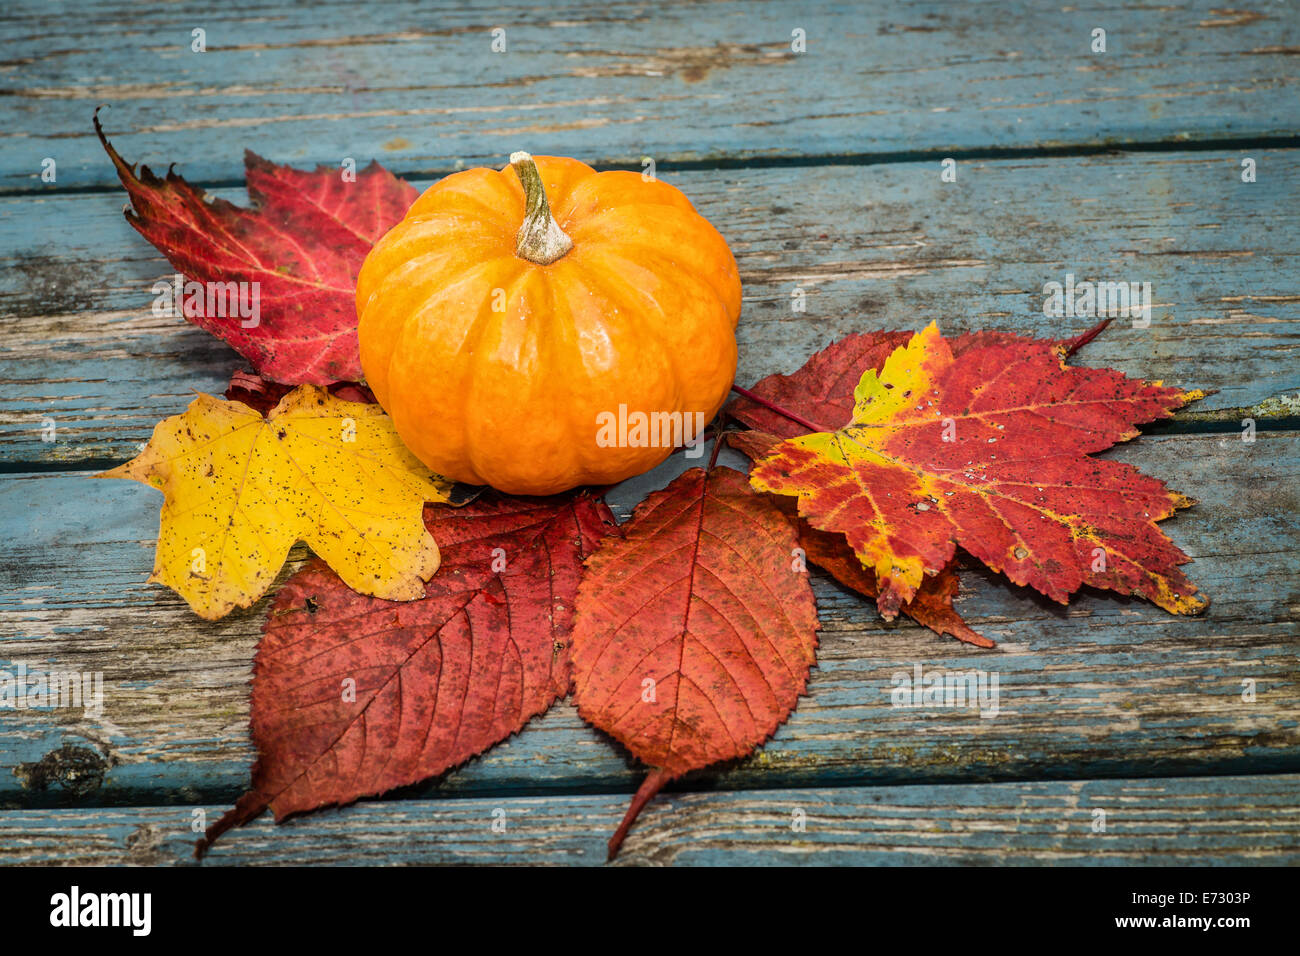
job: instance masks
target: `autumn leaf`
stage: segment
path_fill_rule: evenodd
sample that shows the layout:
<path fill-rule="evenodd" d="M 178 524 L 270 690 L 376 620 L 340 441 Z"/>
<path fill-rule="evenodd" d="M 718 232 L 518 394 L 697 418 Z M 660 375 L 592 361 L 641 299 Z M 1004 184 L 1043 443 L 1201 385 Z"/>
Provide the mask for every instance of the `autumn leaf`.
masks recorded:
<path fill-rule="evenodd" d="M 874 331 L 866 333 L 851 333 L 815 353 L 794 374 L 770 374 L 747 390 L 752 397 L 736 397 L 725 410 L 728 416 L 759 432 L 786 438 L 798 437 L 810 431 L 771 406 L 793 413 L 817 425 L 817 430 L 830 430 L 850 422 L 854 407 L 854 391 L 864 372 L 869 369 L 880 370 L 889 356 L 912 339 L 912 333 L 899 331 Z M 955 358 L 960 358 L 967 349 L 980 349 L 999 341 L 1010 344 L 1025 339 L 1008 333 L 978 332 L 968 333 L 946 340 Z M 1075 349 L 1097 335 L 1109 323 L 1105 322 L 1078 338 L 1062 340 L 1059 344 Z"/>
<path fill-rule="evenodd" d="M 767 375 L 748 391 L 756 398 L 739 397 L 726 410 L 729 416 L 752 427 L 749 431 L 728 433 L 728 443 L 756 461 L 769 456 L 778 440 L 807 434 L 808 430 L 769 406 L 775 406 L 817 424 L 833 427 L 851 421 L 854 404 L 854 390 L 864 371 L 881 368 L 896 348 L 906 345 L 913 333 L 893 331 L 848 334 L 810 357 L 796 373 Z M 898 610 L 941 635 L 950 635 L 978 647 L 994 647 L 994 643 L 971 629 L 953 607 L 959 586 L 955 559 L 937 575 L 925 577 L 914 598 Z M 835 577 L 840 583 L 875 600 L 879 593 L 874 572 L 862 566 L 843 534 L 823 532 L 798 519 L 799 540 L 810 561 Z M 959 336 L 949 342 L 955 358 L 969 348 L 983 347 L 1000 333 L 978 333 Z"/>
<path fill-rule="evenodd" d="M 177 592 L 204 618 L 215 619 L 257 600 L 271 585 L 295 541 L 303 540 L 356 591 L 395 600 L 411 600 L 424 595 L 424 583 L 439 567 L 438 547 L 420 520 L 423 503 L 449 501 L 453 485 L 427 471 L 402 444 L 379 405 L 343 401 L 314 386 L 303 386 L 285 395 L 265 417 L 245 404 L 200 394 L 183 414 L 160 421 L 144 451 L 130 462 L 95 477 L 133 479 L 165 493 L 152 578 Z"/>
<path fill-rule="evenodd" d="M 265 414 L 275 407 L 294 387 L 266 379 L 253 373 L 241 370 L 234 372 L 224 394 L 225 400 L 242 402 L 260 413 Z M 376 399 L 367 386 L 354 382 L 339 382 L 328 386 L 326 390 L 334 397 L 353 402 L 375 403 Z"/>
<path fill-rule="evenodd" d="M 753 493 L 740 473 L 728 468 L 691 469 L 638 505 L 620 540 L 609 539 L 590 560 L 578 596 L 578 615 L 573 637 L 575 696 L 581 717 L 614 737 L 652 768 L 609 845 L 611 859 L 642 808 L 664 784 L 694 769 L 750 754 L 789 716 L 805 686 L 815 657 L 817 618 L 807 574 L 797 569 L 794 558 L 797 542 L 791 523 L 771 502 Z"/>
<path fill-rule="evenodd" d="M 751 483 L 759 490 L 799 497 L 799 513 L 820 529 L 843 533 L 880 588 L 878 607 L 890 619 L 915 595 L 925 576 L 940 574 L 959 545 L 993 569 L 1062 603 L 1083 584 L 1144 596 L 1174 613 L 1197 613 L 1209 603 L 1177 567 L 1189 560 L 1155 525 L 1191 501 L 1125 464 L 1087 456 L 1138 435 L 1135 425 L 1163 417 L 1201 395 L 1128 379 L 1117 372 L 1064 366 L 1064 345 L 997 333 L 965 336 L 959 359 L 933 324 L 891 354 L 879 372 L 868 368 L 857 387 L 852 422 L 835 432 L 811 434 L 785 441 L 751 471 Z"/>
<path fill-rule="evenodd" d="M 462 509 L 429 507 L 424 517 L 429 530 L 441 543 L 443 564 L 420 601 L 397 603 L 356 595 L 321 562 L 312 563 L 290 579 L 275 598 L 255 660 L 252 696 L 252 733 L 259 752 L 250 792 L 199 841 L 200 853 L 225 830 L 245 823 L 270 807 L 277 818 L 331 804 L 340 804 L 439 775 L 515 732 L 570 691 L 569 643 L 582 562 L 604 536 L 619 533 L 617 524 L 603 501 L 584 494 L 538 499 L 510 498 L 493 493 Z"/>
<path fill-rule="evenodd" d="M 362 262 L 373 244 L 403 217 L 418 191 L 373 162 L 347 182 L 339 169 L 323 166 L 309 172 L 279 166 L 248 152 L 245 156 L 247 186 L 254 208 L 242 208 L 222 199 L 208 200 L 204 192 L 170 171 L 161 180 L 144 165 L 138 173 L 109 144 L 96 116 L 95 129 L 131 199 L 127 220 L 186 278 L 229 296 L 225 283 L 257 283 L 257 315 L 246 317 L 215 297 L 210 309 L 206 287 L 201 297 L 182 297 L 185 318 L 229 343 L 263 376 L 286 384 L 324 384 L 361 379 L 356 327 L 355 284 Z M 251 313 L 253 286 L 248 285 L 244 302 Z"/>
<path fill-rule="evenodd" d="M 831 574 L 840 583 L 874 600 L 880 593 L 874 573 L 863 567 L 843 534 L 821 531 L 799 516 L 794 501 L 782 496 L 777 499 L 778 506 L 796 523 L 799 546 L 804 550 L 807 560 Z M 949 635 L 965 643 L 984 648 L 993 648 L 995 643 L 972 630 L 952 605 L 960 589 L 955 558 L 938 575 L 925 577 L 913 598 L 900 607 L 901 612 L 941 636 Z M 764 431 L 747 430 L 727 433 L 728 443 L 752 459 L 763 459 L 773 454 L 781 439 Z"/>
<path fill-rule="evenodd" d="M 911 337 L 909 332 L 875 332 L 866 334 L 850 334 L 811 356 L 794 374 L 773 374 L 752 386 L 751 393 L 826 429 L 838 428 L 850 420 L 853 409 L 853 392 L 866 369 L 879 369 L 895 349 L 906 344 Z M 725 411 L 732 418 L 760 432 L 783 438 L 793 438 L 807 433 L 808 429 L 796 424 L 787 417 L 748 398 L 740 397 L 729 403 Z"/>
<path fill-rule="evenodd" d="M 960 590 L 955 561 L 948 563 L 938 575 L 926 577 L 912 599 L 900 605 L 900 612 L 941 636 L 951 636 L 964 643 L 983 648 L 993 648 L 996 643 L 974 631 L 954 608 L 953 603 Z M 843 585 L 873 599 L 879 596 L 879 587 L 874 575 L 859 562 L 842 534 L 823 532 L 801 521 L 799 532 L 799 545 L 805 549 L 808 561 L 825 570 Z"/>

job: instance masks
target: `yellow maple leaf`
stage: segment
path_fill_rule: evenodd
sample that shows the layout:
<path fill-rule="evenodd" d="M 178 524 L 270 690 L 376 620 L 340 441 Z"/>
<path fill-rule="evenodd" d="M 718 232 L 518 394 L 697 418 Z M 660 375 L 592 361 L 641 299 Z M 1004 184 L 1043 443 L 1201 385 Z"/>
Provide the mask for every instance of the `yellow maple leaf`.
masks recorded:
<path fill-rule="evenodd" d="M 424 584 L 440 565 L 438 547 L 422 521 L 424 502 L 448 502 L 451 483 L 430 473 L 401 443 L 388 417 L 378 405 L 343 401 L 314 386 L 302 386 L 287 394 L 266 417 L 243 403 L 200 394 L 184 413 L 159 422 L 145 450 L 131 461 L 95 477 L 133 479 L 164 491 L 154 569 L 149 581 L 163 584 L 180 594 L 200 616 L 212 620 L 255 602 L 271 585 L 295 542 L 304 540 L 354 591 L 390 600 L 412 600 L 424 596 Z"/>

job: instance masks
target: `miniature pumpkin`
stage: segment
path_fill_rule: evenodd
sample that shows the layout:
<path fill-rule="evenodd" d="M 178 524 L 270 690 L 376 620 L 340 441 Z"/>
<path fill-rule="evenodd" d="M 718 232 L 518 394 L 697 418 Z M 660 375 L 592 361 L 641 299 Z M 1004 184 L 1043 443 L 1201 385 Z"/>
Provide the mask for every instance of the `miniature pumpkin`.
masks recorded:
<path fill-rule="evenodd" d="M 515 154 L 503 170 L 480 168 L 449 175 L 420 196 L 403 219 L 376 244 L 364 262 L 357 284 L 360 354 L 367 382 L 409 449 L 437 474 L 518 494 L 550 494 L 581 485 L 606 485 L 643 472 L 665 460 L 675 443 L 695 437 L 696 423 L 711 420 L 729 393 L 736 367 L 735 329 L 741 306 L 741 287 L 734 258 L 723 238 L 676 188 L 630 171 L 597 172 L 575 159 Z"/>

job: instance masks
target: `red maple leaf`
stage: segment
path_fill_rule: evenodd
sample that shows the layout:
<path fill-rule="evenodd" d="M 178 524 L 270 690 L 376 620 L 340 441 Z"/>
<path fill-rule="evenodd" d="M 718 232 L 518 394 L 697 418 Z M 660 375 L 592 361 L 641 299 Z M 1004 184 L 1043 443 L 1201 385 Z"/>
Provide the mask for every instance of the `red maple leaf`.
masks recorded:
<path fill-rule="evenodd" d="M 729 443 L 755 461 L 771 455 L 778 439 L 799 437 L 810 430 L 774 408 L 793 413 L 818 428 L 835 428 L 851 420 L 854 390 L 866 369 L 880 369 L 895 349 L 908 343 L 912 332 L 876 331 L 869 333 L 851 333 L 812 355 L 794 374 L 772 374 L 760 380 L 748 391 L 754 398 L 740 397 L 729 403 L 725 413 L 753 430 L 728 434 Z M 950 634 L 965 643 L 988 648 L 996 645 L 970 628 L 952 606 L 959 589 L 956 562 L 952 560 L 938 575 L 925 577 L 914 598 L 900 606 L 901 612 L 939 634 Z M 801 518 L 798 522 L 800 543 L 811 562 L 831 573 L 840 583 L 876 600 L 879 592 L 874 572 L 862 566 L 844 535 L 820 531 Z M 974 338 L 968 334 L 953 341 L 954 352 L 966 348 Z"/>
<path fill-rule="evenodd" d="M 819 530 L 797 515 L 797 507 L 783 496 L 777 503 L 796 523 L 800 548 L 804 549 L 808 561 L 828 572 L 840 583 L 874 600 L 879 596 L 879 590 L 874 573 L 863 567 L 844 535 Z M 925 577 L 914 598 L 901 606 L 901 612 L 941 636 L 948 635 L 978 647 L 991 648 L 996 644 L 971 629 L 952 606 L 960 588 L 955 559 L 939 575 Z M 782 439 L 768 433 L 752 430 L 727 432 L 727 442 L 755 461 L 774 454 Z"/>
<path fill-rule="evenodd" d="M 458 765 L 522 728 L 570 690 L 569 646 L 582 562 L 604 536 L 619 533 L 616 521 L 602 500 L 584 494 L 523 500 L 494 494 L 461 509 L 426 507 L 426 525 L 439 542 L 443 565 L 426 586 L 426 598 L 400 604 L 354 594 L 320 561 L 313 562 L 286 582 L 269 612 L 254 666 L 250 724 L 259 755 L 250 791 L 198 841 L 199 854 L 229 828 L 245 824 L 269 807 L 279 821 L 291 814 L 350 801 L 430 778 Z"/>
<path fill-rule="evenodd" d="M 138 174 L 107 141 L 96 115 L 94 127 L 131 199 L 127 220 L 187 279 L 221 293 L 208 308 L 208 295 L 181 297 L 185 318 L 227 342 L 263 377 L 286 384 L 327 384 L 361 379 L 356 330 L 355 282 L 362 263 L 374 242 L 402 218 L 418 191 L 374 162 L 345 182 L 340 169 L 323 166 L 309 172 L 278 166 L 247 151 L 245 155 L 247 186 L 254 208 L 242 208 L 222 199 L 208 200 L 204 192 L 169 170 L 162 180 L 143 165 Z M 245 304 L 251 306 L 253 283 L 257 283 L 258 314 L 250 317 L 233 314 L 228 283 L 245 283 Z"/>
<path fill-rule="evenodd" d="M 615 737 L 652 768 L 608 846 L 611 859 L 642 808 L 664 784 L 691 770 L 746 755 L 769 737 L 793 710 L 815 659 L 817 615 L 807 574 L 800 571 L 794 559 L 797 541 L 791 521 L 770 501 L 753 493 L 741 474 L 729 468 L 691 469 L 638 505 L 621 539 L 608 539 L 591 559 L 578 596 L 578 616 L 573 636 L 575 695 L 581 717 Z"/>
<path fill-rule="evenodd" d="M 931 325 L 892 353 L 879 369 L 867 369 L 856 389 L 852 420 L 839 431 L 809 434 L 786 441 L 750 472 L 757 489 L 799 497 L 799 514 L 821 530 L 843 533 L 864 566 L 873 571 L 879 586 L 878 607 L 889 618 L 917 593 L 925 575 L 936 575 L 951 561 L 957 544 L 988 565 L 1062 603 L 1083 584 L 1144 596 L 1174 613 L 1198 613 L 1208 602 L 1177 567 L 1189 560 L 1155 525 L 1191 501 L 1125 464 L 1087 456 L 1138 435 L 1136 424 L 1164 417 L 1200 395 L 1128 379 L 1115 371 L 1066 367 L 1064 345 L 993 332 L 964 336 L 954 348 Z"/>

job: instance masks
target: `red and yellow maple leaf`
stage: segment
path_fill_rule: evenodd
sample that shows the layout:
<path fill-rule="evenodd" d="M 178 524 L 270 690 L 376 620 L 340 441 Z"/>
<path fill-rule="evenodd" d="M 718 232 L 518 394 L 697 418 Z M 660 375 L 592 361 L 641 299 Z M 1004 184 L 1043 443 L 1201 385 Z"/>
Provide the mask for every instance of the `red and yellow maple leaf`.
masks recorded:
<path fill-rule="evenodd" d="M 1137 435 L 1136 424 L 1164 417 L 1201 394 L 1128 379 L 1116 372 L 1065 366 L 1063 345 L 994 332 L 965 336 L 958 357 L 933 323 L 888 357 L 879 372 L 868 368 L 855 391 L 852 421 L 838 430 L 789 439 L 753 468 L 750 481 L 759 490 L 799 497 L 799 513 L 820 529 L 843 533 L 880 588 L 877 605 L 888 619 L 916 594 L 925 576 L 941 573 L 959 545 L 990 567 L 1061 602 L 1084 584 L 1149 598 L 1172 613 L 1196 613 L 1209 603 L 1178 568 L 1189 560 L 1155 524 L 1193 502 L 1126 464 L 1088 456 Z"/>
<path fill-rule="evenodd" d="M 569 645 L 582 562 L 601 538 L 618 533 L 617 523 L 602 500 L 584 494 L 523 500 L 491 494 L 463 508 L 429 507 L 424 522 L 441 543 L 442 566 L 426 587 L 426 597 L 409 603 L 388 602 L 353 593 L 321 562 L 313 562 L 284 584 L 269 614 L 254 665 L 251 724 L 259 755 L 250 790 L 199 842 L 200 854 L 224 831 L 252 820 L 269 807 L 277 818 L 372 795 L 439 775 L 506 738 L 570 691 Z"/>
<path fill-rule="evenodd" d="M 609 538 L 589 561 L 579 593 L 573 648 L 575 696 L 580 715 L 621 742 L 652 769 L 609 845 L 611 859 L 640 810 L 664 784 L 694 769 L 750 754 L 788 717 L 804 689 L 815 657 L 817 618 L 808 576 L 791 560 L 798 543 L 790 520 L 770 501 L 752 492 L 740 473 L 728 468 L 691 469 L 638 505 L 621 539 Z"/>
<path fill-rule="evenodd" d="M 821 531 L 799 517 L 794 502 L 783 496 L 781 506 L 797 524 L 798 541 L 809 562 L 828 572 L 841 584 L 873 599 L 878 598 L 879 590 L 874 573 L 861 564 L 843 534 Z M 950 635 L 965 643 L 984 648 L 993 648 L 995 643 L 971 629 L 952 604 L 960 589 L 955 559 L 938 576 L 926 576 L 913 598 L 900 607 L 901 612 L 941 636 Z M 769 457 L 782 439 L 765 432 L 748 430 L 727 433 L 728 443 L 754 460 Z"/>
<path fill-rule="evenodd" d="M 182 297 L 183 317 L 227 342 L 264 377 L 281 383 L 325 385 L 362 378 L 358 349 L 355 286 L 360 267 L 372 245 L 400 220 L 417 195 L 416 189 L 374 162 L 346 181 L 338 168 L 320 167 L 310 172 L 277 165 L 249 152 L 245 154 L 247 186 L 255 208 L 242 208 L 222 199 L 208 200 L 204 192 L 170 171 L 160 179 L 145 166 L 137 173 L 110 145 L 96 117 L 94 127 L 131 199 L 127 220 L 189 280 L 222 288 L 222 307 L 209 314 L 207 295 Z M 257 315 L 246 320 L 230 313 L 227 283 L 257 283 Z"/>

